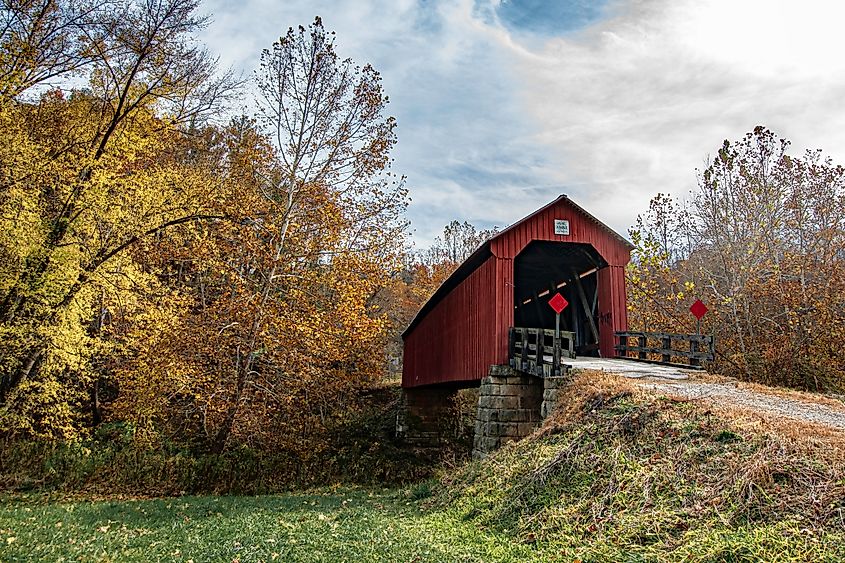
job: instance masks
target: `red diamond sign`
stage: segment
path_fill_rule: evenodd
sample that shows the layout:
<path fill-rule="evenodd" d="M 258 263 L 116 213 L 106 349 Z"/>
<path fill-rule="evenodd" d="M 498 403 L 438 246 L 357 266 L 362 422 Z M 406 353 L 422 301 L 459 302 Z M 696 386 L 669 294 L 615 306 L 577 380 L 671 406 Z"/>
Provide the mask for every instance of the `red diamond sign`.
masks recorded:
<path fill-rule="evenodd" d="M 708 312 L 708 309 L 701 300 L 696 300 L 690 308 L 690 312 L 699 320 Z"/>
<path fill-rule="evenodd" d="M 548 303 L 551 308 L 559 315 L 569 304 L 567 300 L 558 292 L 550 299 Z"/>

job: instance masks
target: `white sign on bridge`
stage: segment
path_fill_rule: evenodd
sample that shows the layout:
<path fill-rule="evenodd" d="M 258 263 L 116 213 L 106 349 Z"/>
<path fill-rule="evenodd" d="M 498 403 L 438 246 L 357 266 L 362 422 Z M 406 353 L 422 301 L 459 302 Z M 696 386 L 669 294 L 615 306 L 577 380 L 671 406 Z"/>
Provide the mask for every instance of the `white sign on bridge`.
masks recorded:
<path fill-rule="evenodd" d="M 554 222 L 554 235 L 561 235 L 568 236 L 570 233 L 569 225 L 569 221 L 565 220 L 555 219 Z"/>

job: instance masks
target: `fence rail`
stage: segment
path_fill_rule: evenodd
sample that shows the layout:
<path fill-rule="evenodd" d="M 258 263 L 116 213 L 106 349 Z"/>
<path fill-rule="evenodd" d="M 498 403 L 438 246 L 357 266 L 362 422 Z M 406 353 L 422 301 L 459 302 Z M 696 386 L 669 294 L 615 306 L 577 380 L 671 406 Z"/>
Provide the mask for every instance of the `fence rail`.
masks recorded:
<path fill-rule="evenodd" d="M 620 343 L 615 347 L 618 356 L 625 358 L 656 363 L 678 365 L 687 365 L 672 361 L 673 356 L 687 359 L 689 367 L 700 368 L 702 361 L 712 361 L 715 356 L 715 341 L 713 336 L 708 335 L 662 333 L 633 332 L 616 332 Z M 636 345 L 630 345 L 631 338 L 636 339 Z M 659 355 L 661 359 L 655 359 Z M 685 343 L 678 347 L 681 342 Z"/>
<path fill-rule="evenodd" d="M 567 367 L 561 360 L 565 358 L 574 358 L 575 333 L 568 331 L 560 331 L 557 337 L 555 330 L 532 328 L 510 327 L 509 332 L 509 361 L 512 368 L 541 377 L 561 376 L 565 374 Z"/>

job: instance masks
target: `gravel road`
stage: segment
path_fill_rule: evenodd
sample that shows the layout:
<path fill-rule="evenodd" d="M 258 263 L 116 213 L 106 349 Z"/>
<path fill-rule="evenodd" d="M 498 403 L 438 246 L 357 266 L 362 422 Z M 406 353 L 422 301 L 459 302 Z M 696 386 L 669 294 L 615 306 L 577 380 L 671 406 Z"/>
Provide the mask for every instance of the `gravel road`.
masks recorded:
<path fill-rule="evenodd" d="M 670 382 L 639 381 L 640 386 L 670 395 L 695 400 L 711 401 L 716 404 L 730 405 L 748 408 L 787 418 L 824 425 L 845 430 L 845 404 L 841 410 L 827 405 L 767 394 L 737 387 L 735 383 L 711 383 L 688 381 Z"/>
<path fill-rule="evenodd" d="M 696 376 L 702 373 L 672 366 L 665 366 L 618 359 L 579 358 L 565 361 L 576 369 L 599 370 L 617 374 L 636 380 L 638 385 L 658 392 L 691 400 L 711 402 L 718 405 L 736 406 L 791 419 L 819 424 L 845 431 L 845 404 L 839 407 L 775 395 L 743 388 L 732 382 L 710 382 L 696 381 Z"/>

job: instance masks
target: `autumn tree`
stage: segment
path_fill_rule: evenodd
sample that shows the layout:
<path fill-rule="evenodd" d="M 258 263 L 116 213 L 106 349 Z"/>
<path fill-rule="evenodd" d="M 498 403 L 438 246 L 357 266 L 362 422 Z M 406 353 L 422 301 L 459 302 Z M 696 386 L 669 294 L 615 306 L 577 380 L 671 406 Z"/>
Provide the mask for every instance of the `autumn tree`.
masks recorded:
<path fill-rule="evenodd" d="M 93 303 L 133 269 L 128 251 L 138 243 L 174 226 L 222 216 L 216 205 L 214 182 L 205 172 L 175 154 L 183 123 L 196 120 L 212 109 L 233 87 L 231 76 L 215 77 L 215 61 L 193 42 L 192 35 L 206 23 L 195 14 L 197 2 L 149 1 L 126 3 L 98 2 L 12 2 L 4 4 L 3 69 L 5 83 L 0 87 L 5 169 L 0 195 L 4 236 L 1 253 L 6 259 L 0 284 L 0 337 L 3 349 L 0 364 L 0 416 L 4 429 L 13 432 L 73 435 L 80 399 L 91 378 L 86 366 L 95 348 L 88 339 L 90 323 L 101 315 Z M 53 88 L 34 100 L 21 100 L 46 79 L 83 70 L 91 75 L 86 89 L 67 92 Z"/>
<path fill-rule="evenodd" d="M 100 35 L 101 27 L 97 23 L 107 19 L 115 4 L 108 0 L 73 0 L 69 1 L 49 0 L 4 0 L 0 9 L 0 53 L 0 96 L 7 100 L 12 99 L 39 84 L 80 73 L 96 59 L 95 51 L 88 49 L 92 42 L 106 39 Z"/>
<path fill-rule="evenodd" d="M 695 283 L 681 274 L 682 267 L 692 247 L 689 212 L 671 196 L 658 193 L 650 202 L 648 212 L 638 216 L 635 226 L 629 229 L 629 237 L 634 246 L 627 270 L 629 323 L 640 330 L 659 332 L 674 332 L 690 330 L 686 326 L 688 301 L 695 288 Z"/>
<path fill-rule="evenodd" d="M 449 263 L 458 265 L 463 261 L 484 242 L 497 232 L 495 228 L 491 230 L 480 230 L 468 222 L 461 222 L 454 220 L 445 226 L 441 235 L 436 236 L 430 247 L 421 253 L 422 261 L 429 265 Z"/>
<path fill-rule="evenodd" d="M 127 377 L 139 378 L 136 389 L 152 378 L 161 386 L 152 416 L 163 422 L 173 411 L 176 390 L 180 388 L 178 406 L 184 422 L 200 428 L 211 451 L 220 452 L 234 442 L 269 448 L 283 447 L 311 456 L 317 442 L 306 438 L 320 429 L 356 387 L 381 375 L 387 321 L 374 298 L 396 268 L 403 240 L 406 193 L 401 179 L 389 174 L 389 151 L 396 142 L 393 118 L 385 116 L 386 102 L 378 73 L 369 66 L 357 67 L 336 55 L 332 38 L 318 18 L 311 26 L 292 29 L 265 53 L 255 79 L 259 92 L 257 118 L 240 120 L 226 130 L 223 168 L 238 220 L 214 225 L 202 238 L 189 271 L 197 272 L 197 282 L 190 282 L 196 304 L 178 325 L 155 339 L 162 347 L 138 355 L 126 368 Z M 127 412 L 140 410 L 129 393 L 122 407 Z M 166 368 L 177 356 L 181 361 L 177 369 Z"/>
<path fill-rule="evenodd" d="M 845 387 L 841 349 L 835 342 L 842 337 L 845 307 L 841 292 L 845 281 L 845 214 L 845 170 L 815 150 L 796 157 L 788 154 L 789 142 L 760 126 L 736 142 L 725 141 L 703 170 L 686 215 L 679 214 L 661 198 L 654 200 L 648 228 L 636 230 L 638 244 L 656 267 L 638 272 L 647 261 L 634 261 L 630 286 L 633 302 L 632 318 L 636 324 L 660 315 L 649 302 L 658 302 L 665 309 L 683 292 L 688 304 L 693 296 L 703 298 L 711 309 L 704 325 L 717 334 L 718 366 L 722 371 L 753 380 L 816 389 L 840 389 Z M 684 333 L 689 316 L 662 315 L 661 326 L 671 325 Z M 660 233 L 674 233 L 667 250 L 660 238 Z M 650 301 L 637 301 L 644 291 L 652 293 Z M 662 212 L 653 214 L 655 204 Z"/>
<path fill-rule="evenodd" d="M 429 279 L 427 285 L 433 285 L 431 292 L 443 281 L 468 257 L 482 244 L 498 232 L 496 226 L 489 230 L 479 229 L 466 221 L 462 222 L 454 220 L 444 226 L 443 233 L 435 237 L 430 246 L 419 253 L 419 262 L 426 268 Z"/>

